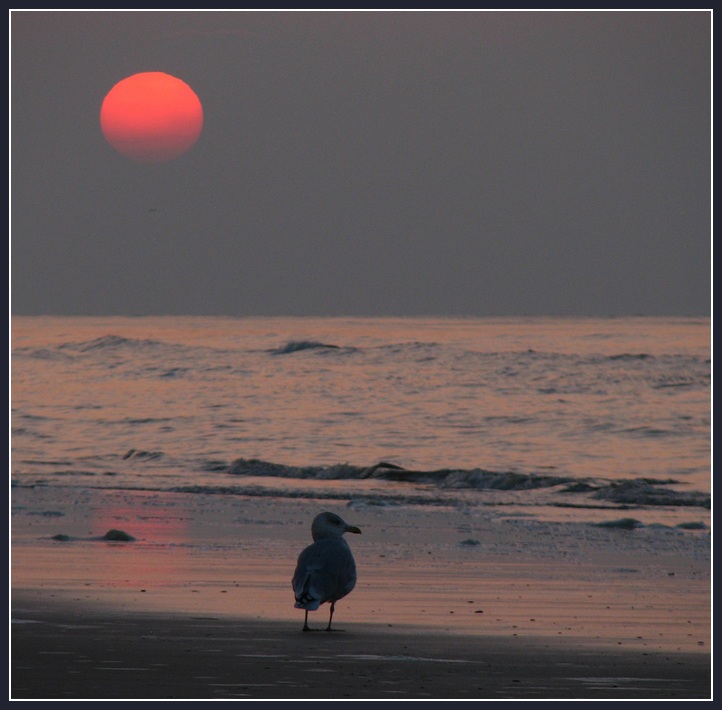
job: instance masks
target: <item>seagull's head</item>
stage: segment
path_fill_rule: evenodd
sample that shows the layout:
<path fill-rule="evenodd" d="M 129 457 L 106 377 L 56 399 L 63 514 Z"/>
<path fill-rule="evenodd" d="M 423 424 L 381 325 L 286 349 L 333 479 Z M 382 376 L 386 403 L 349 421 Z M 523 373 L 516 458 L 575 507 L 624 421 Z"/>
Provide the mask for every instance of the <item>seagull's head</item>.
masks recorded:
<path fill-rule="evenodd" d="M 312 524 L 312 536 L 315 541 L 324 538 L 341 538 L 345 532 L 359 534 L 362 532 L 358 527 L 347 524 L 341 517 L 334 513 L 330 512 L 323 512 L 316 516 Z"/>

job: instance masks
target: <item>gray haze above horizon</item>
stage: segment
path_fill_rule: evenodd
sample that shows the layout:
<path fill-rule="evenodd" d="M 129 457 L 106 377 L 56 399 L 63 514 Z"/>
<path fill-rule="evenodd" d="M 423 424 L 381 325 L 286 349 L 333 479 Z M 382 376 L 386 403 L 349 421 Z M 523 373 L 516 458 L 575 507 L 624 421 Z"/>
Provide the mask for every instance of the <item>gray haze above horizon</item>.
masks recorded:
<path fill-rule="evenodd" d="M 18 315 L 581 315 L 709 315 L 711 306 L 711 12 L 605 12 L 11 12 L 11 311 Z M 104 95 L 121 79 L 141 71 L 164 71 L 186 81 L 204 106 L 204 132 L 190 153 L 164 165 L 144 165 L 120 156 L 105 142 L 97 119 Z"/>

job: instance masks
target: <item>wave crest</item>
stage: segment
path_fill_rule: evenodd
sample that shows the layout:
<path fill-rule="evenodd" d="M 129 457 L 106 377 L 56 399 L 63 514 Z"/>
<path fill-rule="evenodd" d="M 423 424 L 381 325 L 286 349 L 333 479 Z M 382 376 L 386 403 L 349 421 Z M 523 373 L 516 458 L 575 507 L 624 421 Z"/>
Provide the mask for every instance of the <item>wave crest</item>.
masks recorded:
<path fill-rule="evenodd" d="M 307 340 L 303 340 L 301 341 L 289 341 L 285 344 L 268 352 L 274 355 L 280 355 L 293 353 L 308 350 L 341 350 L 340 346 L 324 343 L 319 341 Z"/>
<path fill-rule="evenodd" d="M 557 487 L 562 494 L 586 494 L 592 498 L 627 508 L 637 506 L 675 506 L 710 507 L 711 501 L 709 494 L 692 491 L 682 492 L 666 487 L 678 481 L 638 479 L 618 481 L 608 481 L 597 479 L 581 480 L 568 476 L 488 470 L 479 468 L 467 470 L 461 469 L 410 470 L 389 462 L 380 462 L 369 467 L 355 466 L 347 463 L 328 466 L 295 466 L 273 463 L 257 459 L 238 458 L 231 463 L 226 472 L 235 476 L 270 477 L 322 480 L 359 480 L 371 478 L 397 482 L 420 483 L 433 485 L 443 489 L 466 489 L 482 491 L 526 491 Z"/>

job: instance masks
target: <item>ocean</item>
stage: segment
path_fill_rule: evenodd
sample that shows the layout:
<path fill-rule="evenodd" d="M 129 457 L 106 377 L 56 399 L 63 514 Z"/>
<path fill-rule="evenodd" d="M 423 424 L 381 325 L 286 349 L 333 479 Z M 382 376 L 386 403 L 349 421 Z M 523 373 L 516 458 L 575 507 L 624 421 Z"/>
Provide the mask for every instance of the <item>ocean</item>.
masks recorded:
<path fill-rule="evenodd" d="M 413 318 L 13 317 L 11 352 L 11 486 L 167 491 L 186 495 L 263 496 L 345 501 L 351 505 L 484 507 L 501 515 L 556 521 L 587 521 L 613 525 L 672 525 L 692 530 L 709 528 L 711 491 L 711 334 L 709 318 Z"/>

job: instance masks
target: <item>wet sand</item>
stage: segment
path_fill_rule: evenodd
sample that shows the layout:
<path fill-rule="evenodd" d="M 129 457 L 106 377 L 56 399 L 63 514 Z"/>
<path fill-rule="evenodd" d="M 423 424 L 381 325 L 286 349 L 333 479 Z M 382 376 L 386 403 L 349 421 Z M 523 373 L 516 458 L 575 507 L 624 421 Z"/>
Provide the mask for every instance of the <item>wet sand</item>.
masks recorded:
<path fill-rule="evenodd" d="M 711 698 L 710 617 L 710 533 L 657 528 L 609 529 L 581 523 L 555 525 L 490 511 L 412 508 L 390 509 L 345 502 L 37 488 L 12 490 L 11 699 L 225 698 L 542 699 L 702 699 Z M 337 604 L 333 632 L 302 633 L 303 612 L 293 608 L 290 578 L 297 553 L 310 541 L 309 526 L 314 513 L 331 508 L 364 531 L 350 540 L 359 566 L 359 581 L 353 593 Z M 131 542 L 106 542 L 100 538 L 110 528 L 123 529 L 136 539 Z M 308 618 L 313 628 L 324 628 L 329 610 L 325 607 Z"/>
<path fill-rule="evenodd" d="M 591 648 L 580 644 L 544 639 L 486 637 L 449 634 L 415 628 L 391 630 L 367 624 L 353 624 L 338 632 L 303 633 L 295 623 L 158 614 L 99 612 L 81 608 L 55 607 L 24 612 L 33 619 L 19 620 L 13 626 L 12 655 L 12 698 L 45 699 L 308 699 L 456 699 L 643 698 L 676 699 L 710 698 L 710 660 L 708 655 Z"/>

